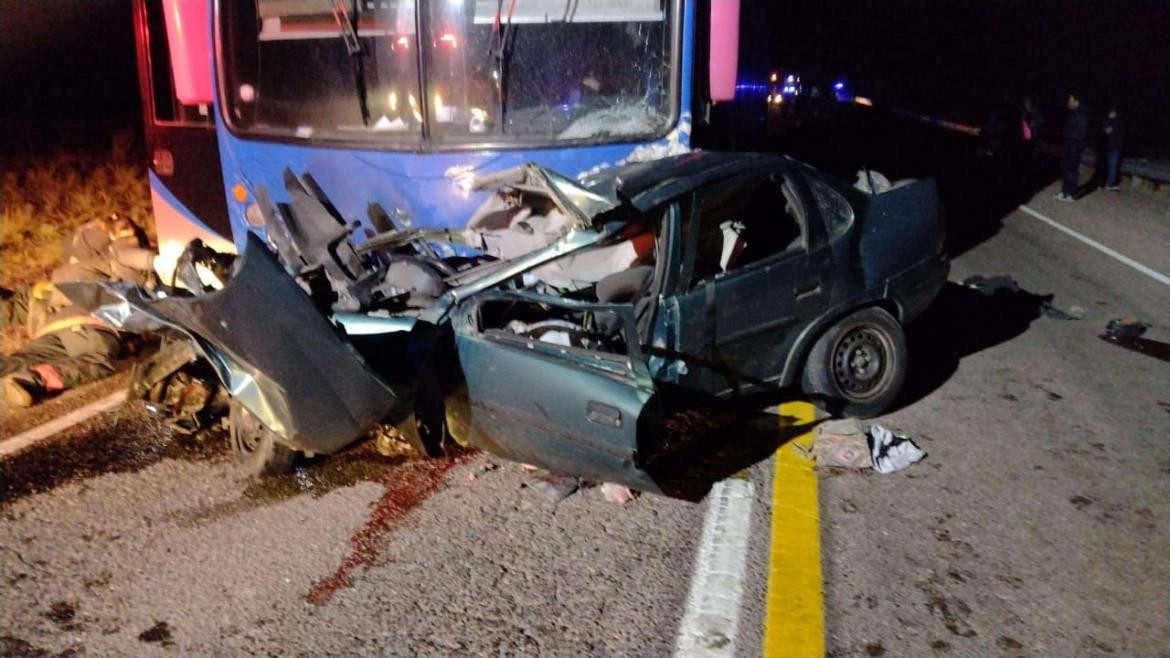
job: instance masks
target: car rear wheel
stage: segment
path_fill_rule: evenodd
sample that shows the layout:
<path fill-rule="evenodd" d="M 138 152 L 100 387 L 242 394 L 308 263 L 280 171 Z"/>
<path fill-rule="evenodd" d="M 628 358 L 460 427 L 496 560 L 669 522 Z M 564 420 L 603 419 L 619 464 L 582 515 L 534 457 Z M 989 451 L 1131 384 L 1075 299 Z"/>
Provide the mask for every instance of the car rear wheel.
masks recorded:
<path fill-rule="evenodd" d="M 256 476 L 285 474 L 291 471 L 296 452 L 279 441 L 274 433 L 265 427 L 236 400 L 232 399 L 229 406 L 230 436 L 233 453 L 237 461 L 245 466 L 249 474 Z"/>
<path fill-rule="evenodd" d="M 896 319 L 883 309 L 872 307 L 851 314 L 830 327 L 815 343 L 806 361 L 803 385 L 805 393 L 829 397 L 835 403 L 830 410 L 840 415 L 866 418 L 881 414 L 895 401 L 905 380 L 908 358 L 903 329 Z"/>

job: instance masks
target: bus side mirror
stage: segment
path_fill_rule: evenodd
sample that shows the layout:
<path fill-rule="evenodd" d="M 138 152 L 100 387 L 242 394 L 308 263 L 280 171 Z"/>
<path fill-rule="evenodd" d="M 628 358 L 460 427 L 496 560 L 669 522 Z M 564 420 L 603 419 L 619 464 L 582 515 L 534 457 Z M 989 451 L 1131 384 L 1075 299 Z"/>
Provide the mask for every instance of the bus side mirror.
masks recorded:
<path fill-rule="evenodd" d="M 162 0 L 167 33 L 176 98 L 184 105 L 210 104 L 213 100 L 213 93 L 211 69 L 210 0 Z"/>
<path fill-rule="evenodd" d="M 711 0 L 710 10 L 709 89 L 712 102 L 730 101 L 734 99 L 737 74 L 740 7 L 740 0 Z"/>

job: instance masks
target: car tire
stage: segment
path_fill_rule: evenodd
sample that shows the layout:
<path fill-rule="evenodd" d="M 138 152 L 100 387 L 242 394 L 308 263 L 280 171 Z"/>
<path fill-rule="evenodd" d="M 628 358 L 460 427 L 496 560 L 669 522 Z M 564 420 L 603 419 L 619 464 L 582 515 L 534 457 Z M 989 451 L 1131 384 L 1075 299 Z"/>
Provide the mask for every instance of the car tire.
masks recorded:
<path fill-rule="evenodd" d="M 882 308 L 870 307 L 850 314 L 833 325 L 818 338 L 806 360 L 802 387 L 807 395 L 829 399 L 825 406 L 833 415 L 867 418 L 881 414 L 891 406 L 901 391 L 907 373 L 908 355 L 904 332 L 898 321 Z"/>
<path fill-rule="evenodd" d="M 233 453 L 237 462 L 243 465 L 251 476 L 280 475 L 290 472 L 297 452 L 279 441 L 276 435 L 265 427 L 236 400 L 232 399 L 229 405 L 230 437 Z"/>

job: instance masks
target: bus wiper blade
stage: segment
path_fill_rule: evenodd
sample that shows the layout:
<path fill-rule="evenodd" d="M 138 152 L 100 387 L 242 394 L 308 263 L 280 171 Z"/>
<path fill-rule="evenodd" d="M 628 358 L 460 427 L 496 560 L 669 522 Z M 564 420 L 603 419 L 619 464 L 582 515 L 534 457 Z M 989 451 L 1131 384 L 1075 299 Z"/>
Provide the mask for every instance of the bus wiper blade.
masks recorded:
<path fill-rule="evenodd" d="M 345 4 L 345 0 L 331 0 L 331 7 L 332 13 L 348 52 L 351 56 L 360 55 L 362 50 L 354 24 L 349 11 Z"/>
<path fill-rule="evenodd" d="M 347 52 L 351 57 L 355 79 L 355 89 L 358 96 L 359 104 L 363 125 L 369 126 L 370 114 L 368 104 L 368 93 L 366 84 L 364 68 L 363 49 L 358 37 L 357 22 L 359 11 L 358 0 L 353 0 L 352 13 L 343 0 L 330 0 L 332 13 L 346 47 Z"/>
<path fill-rule="evenodd" d="M 492 62 L 493 69 L 497 76 L 497 94 L 499 101 L 498 112 L 500 129 L 504 130 L 506 119 L 508 87 L 508 76 L 510 59 L 514 37 L 512 18 L 515 10 L 516 0 L 510 0 L 506 21 L 502 24 L 504 0 L 498 0 L 497 10 L 493 22 L 493 34 L 488 50 L 488 55 Z"/>

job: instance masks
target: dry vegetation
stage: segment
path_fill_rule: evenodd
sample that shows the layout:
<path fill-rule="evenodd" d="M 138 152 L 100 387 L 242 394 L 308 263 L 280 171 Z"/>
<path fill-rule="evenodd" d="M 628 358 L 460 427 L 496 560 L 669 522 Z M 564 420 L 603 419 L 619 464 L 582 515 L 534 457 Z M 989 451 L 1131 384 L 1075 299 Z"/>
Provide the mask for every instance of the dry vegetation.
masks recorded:
<path fill-rule="evenodd" d="M 94 217 L 116 211 L 131 217 L 143 226 L 153 238 L 154 230 L 146 168 L 140 148 L 128 133 L 114 136 L 109 150 L 94 152 L 63 149 L 47 155 L 33 156 L 4 156 L 0 163 L 0 285 L 11 288 L 45 279 L 56 264 L 63 239 L 76 227 Z"/>

